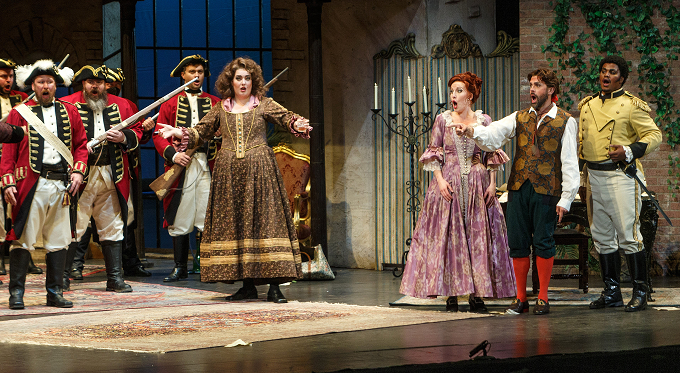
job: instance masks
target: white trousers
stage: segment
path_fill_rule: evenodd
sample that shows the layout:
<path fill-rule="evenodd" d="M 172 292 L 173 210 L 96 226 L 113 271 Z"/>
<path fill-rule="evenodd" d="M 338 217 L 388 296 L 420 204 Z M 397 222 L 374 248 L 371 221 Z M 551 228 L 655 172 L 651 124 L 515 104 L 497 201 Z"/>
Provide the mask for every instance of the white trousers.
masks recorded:
<path fill-rule="evenodd" d="M 88 226 L 91 217 L 94 217 L 95 222 L 100 241 L 119 241 L 123 240 L 123 230 L 124 226 L 122 218 L 122 214 L 110 166 L 91 166 L 87 183 L 78 201 L 77 228 L 77 240 L 80 241 Z"/>
<path fill-rule="evenodd" d="M 589 182 L 592 196 L 592 210 L 591 233 L 595 247 L 600 254 L 609 254 L 615 252 L 620 248 L 627 254 L 632 254 L 644 250 L 639 218 L 642 204 L 640 187 L 635 180 L 626 176 L 621 170 L 609 171 L 601 171 L 588 169 Z M 644 176 L 638 169 L 637 174 L 640 179 L 645 182 Z"/>
<path fill-rule="evenodd" d="M 7 231 L 5 230 L 5 226 L 4 222 L 7 217 L 5 213 L 4 205 L 0 202 L 0 219 L 2 219 L 2 221 L 0 221 L 0 243 L 4 242 L 7 234 Z"/>
<path fill-rule="evenodd" d="M 36 190 L 31 205 L 26 223 L 20 239 L 13 242 L 12 248 L 19 247 L 29 250 L 34 250 L 34 246 L 38 241 L 42 242 L 41 247 L 45 248 L 48 252 L 53 252 L 66 249 L 72 240 L 69 213 L 69 206 L 62 205 L 66 187 L 63 181 L 57 180 L 50 180 L 40 177 L 38 180 Z"/>
<path fill-rule="evenodd" d="M 192 232 L 195 226 L 199 231 L 203 231 L 211 181 L 206 153 L 196 153 L 192 156 L 192 160 L 185 170 L 185 176 L 181 199 L 175 219 L 172 225 L 168 227 L 168 231 L 169 235 L 174 237 L 188 234 Z"/>

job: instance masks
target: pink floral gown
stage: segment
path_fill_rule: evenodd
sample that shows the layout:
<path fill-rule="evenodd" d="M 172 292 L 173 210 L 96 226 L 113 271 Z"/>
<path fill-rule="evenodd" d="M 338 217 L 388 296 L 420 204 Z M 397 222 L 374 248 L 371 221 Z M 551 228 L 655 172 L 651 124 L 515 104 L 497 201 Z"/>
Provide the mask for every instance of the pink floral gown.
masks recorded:
<path fill-rule="evenodd" d="M 478 297 L 497 298 L 511 297 L 515 295 L 515 277 L 509 253 L 506 224 L 500 204 L 497 199 L 487 209 L 484 199 L 484 193 L 490 182 L 487 167 L 497 167 L 510 160 L 502 150 L 483 155 L 483 163 L 472 164 L 473 155 L 482 153 L 472 140 L 455 134 L 450 110 L 436 117 L 430 143 L 420 159 L 426 171 L 434 171 L 441 168 L 442 176 L 451 184 L 453 200 L 449 203 L 442 197 L 435 177 L 430 184 L 412 238 L 400 290 L 402 294 L 420 298 L 439 296 L 455 296 L 471 294 Z M 476 115 L 478 125 L 488 125 L 491 121 L 489 116 L 477 110 Z"/>

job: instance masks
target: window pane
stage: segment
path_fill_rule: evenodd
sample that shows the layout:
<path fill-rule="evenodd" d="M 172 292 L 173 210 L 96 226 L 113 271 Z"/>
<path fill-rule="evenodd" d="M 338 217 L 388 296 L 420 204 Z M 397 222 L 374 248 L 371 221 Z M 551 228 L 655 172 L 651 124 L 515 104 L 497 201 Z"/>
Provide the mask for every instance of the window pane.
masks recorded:
<path fill-rule="evenodd" d="M 265 79 L 265 81 L 269 81 L 270 80 L 274 77 L 272 64 L 272 52 L 263 52 L 262 55 L 262 62 L 261 67 L 263 71 L 263 75 Z M 277 70 L 276 74 L 280 73 Z"/>
<path fill-rule="evenodd" d="M 136 13 L 135 20 L 136 18 L 135 31 L 135 39 L 137 46 L 144 47 L 149 46 L 153 46 L 153 0 L 144 0 L 136 3 Z"/>
<path fill-rule="evenodd" d="M 143 97 L 155 97 L 154 84 L 155 80 L 154 75 L 155 68 L 154 67 L 154 54 L 152 49 L 137 49 L 136 62 L 137 62 L 138 96 Z"/>
<path fill-rule="evenodd" d="M 260 48 L 260 4 L 251 0 L 234 0 L 235 10 L 236 47 L 241 48 Z"/>
<path fill-rule="evenodd" d="M 261 64 L 260 61 L 260 52 L 258 51 L 235 51 L 235 57 L 244 57 L 249 58 L 255 61 L 256 63 Z"/>
<path fill-rule="evenodd" d="M 206 16 L 206 5 L 205 0 L 182 0 L 182 47 L 189 48 L 206 48 L 206 22 L 204 21 Z"/>
<path fill-rule="evenodd" d="M 272 48 L 271 21 L 271 6 L 269 0 L 261 0 L 262 4 L 261 6 L 262 12 L 262 43 L 261 48 Z"/>
<path fill-rule="evenodd" d="M 155 11 L 156 15 L 156 45 L 163 47 L 176 47 L 179 40 L 179 29 L 178 25 L 180 24 L 179 13 L 179 0 L 156 0 L 156 7 Z"/>
<path fill-rule="evenodd" d="M 181 60 L 179 50 L 157 50 L 157 65 L 156 69 L 157 85 L 157 96 L 160 97 L 167 94 L 181 85 L 180 78 L 174 78 L 170 77 L 170 74 L 174 68 L 178 65 Z"/>
<path fill-rule="evenodd" d="M 219 48 L 233 48 L 233 19 L 232 0 L 209 0 L 209 10 L 208 14 L 209 32 L 209 37 L 210 47 Z"/>

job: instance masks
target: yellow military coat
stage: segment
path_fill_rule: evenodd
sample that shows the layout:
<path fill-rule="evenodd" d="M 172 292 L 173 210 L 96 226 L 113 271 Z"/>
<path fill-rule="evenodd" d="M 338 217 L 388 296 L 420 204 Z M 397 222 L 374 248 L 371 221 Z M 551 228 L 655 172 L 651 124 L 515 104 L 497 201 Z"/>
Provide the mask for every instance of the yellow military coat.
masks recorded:
<path fill-rule="evenodd" d="M 610 94 L 608 98 L 604 101 L 597 95 L 587 97 L 580 102 L 578 107 L 580 111 L 579 136 L 580 144 L 580 158 L 590 162 L 601 162 L 609 159 L 609 145 L 626 145 L 632 149 L 635 160 L 649 153 L 658 147 L 662 139 L 662 133 L 648 113 L 652 110 L 643 100 L 622 89 Z M 639 143 L 647 144 L 646 148 Z"/>

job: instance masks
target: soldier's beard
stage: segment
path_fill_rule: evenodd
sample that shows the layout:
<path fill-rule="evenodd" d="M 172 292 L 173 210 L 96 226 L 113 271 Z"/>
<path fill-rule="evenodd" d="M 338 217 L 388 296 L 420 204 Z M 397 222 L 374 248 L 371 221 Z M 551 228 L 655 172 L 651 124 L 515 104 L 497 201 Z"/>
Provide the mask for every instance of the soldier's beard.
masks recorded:
<path fill-rule="evenodd" d="M 108 96 L 106 91 L 102 91 L 98 94 L 98 98 L 88 92 L 84 90 L 83 92 L 86 103 L 89 108 L 95 112 L 102 111 L 106 108 L 108 101 Z"/>
<path fill-rule="evenodd" d="M 37 103 L 43 106 L 51 104 L 54 100 L 55 95 L 54 92 L 48 92 L 50 93 L 46 96 L 45 97 L 42 93 L 44 92 L 37 93 L 36 91 L 35 99 Z"/>
<path fill-rule="evenodd" d="M 107 92 L 108 93 L 113 95 L 118 96 L 120 92 L 120 89 L 117 87 L 111 87 L 106 90 Z"/>

